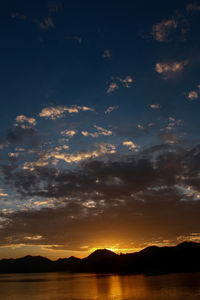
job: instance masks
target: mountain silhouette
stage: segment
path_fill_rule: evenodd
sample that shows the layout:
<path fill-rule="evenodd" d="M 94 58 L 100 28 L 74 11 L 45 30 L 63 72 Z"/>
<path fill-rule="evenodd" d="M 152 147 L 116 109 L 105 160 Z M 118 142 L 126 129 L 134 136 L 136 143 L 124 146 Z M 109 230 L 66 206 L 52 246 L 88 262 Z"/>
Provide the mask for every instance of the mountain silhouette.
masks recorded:
<path fill-rule="evenodd" d="M 106 273 L 121 273 L 144 274 L 153 274 L 189 272 L 200 272 L 200 243 L 188 242 L 184 242 L 174 247 L 164 247 L 150 246 L 138 252 L 119 255 L 107 249 L 100 249 L 95 251 L 88 256 L 82 259 L 78 258 L 72 256 L 68 258 L 59 259 L 55 261 L 49 259 L 41 256 L 32 256 L 28 255 L 24 257 L 15 259 L 4 259 L 0 260 L 0 273 L 18 273 L 41 272 L 83 272 Z"/>

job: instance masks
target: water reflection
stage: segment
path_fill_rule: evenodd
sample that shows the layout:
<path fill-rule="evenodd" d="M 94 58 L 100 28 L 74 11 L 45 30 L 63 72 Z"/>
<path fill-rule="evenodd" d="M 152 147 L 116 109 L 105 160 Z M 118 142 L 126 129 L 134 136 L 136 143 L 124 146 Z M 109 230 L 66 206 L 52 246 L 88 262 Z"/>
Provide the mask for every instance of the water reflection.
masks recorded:
<path fill-rule="evenodd" d="M 0 275 L 0 283 L 1 299 L 22 300 L 28 299 L 33 300 L 37 299 L 46 300 L 96 300 L 150 300 L 181 300 L 186 299 L 195 300 L 200 299 L 200 273 L 182 274 L 178 274 L 146 277 L 141 275 L 136 276 L 132 275 L 127 276 L 111 275 L 79 274 L 51 273 L 47 273 L 45 274 L 20 274 Z"/>

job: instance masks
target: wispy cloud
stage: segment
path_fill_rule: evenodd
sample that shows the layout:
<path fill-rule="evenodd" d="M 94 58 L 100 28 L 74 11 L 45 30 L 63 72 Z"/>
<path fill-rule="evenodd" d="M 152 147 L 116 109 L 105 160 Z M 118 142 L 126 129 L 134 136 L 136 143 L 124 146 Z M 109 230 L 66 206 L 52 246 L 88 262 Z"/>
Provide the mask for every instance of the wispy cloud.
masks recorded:
<path fill-rule="evenodd" d="M 167 20 L 164 20 L 158 23 L 153 25 L 152 30 L 152 34 L 155 39 L 160 42 L 165 42 L 169 40 L 170 33 L 172 30 L 176 30 L 179 24 L 177 20 L 171 19 Z"/>
<path fill-rule="evenodd" d="M 61 131 L 61 133 L 63 136 L 72 137 L 75 135 L 76 135 L 77 131 L 75 130 L 63 130 L 65 131 Z"/>
<path fill-rule="evenodd" d="M 186 8 L 188 12 L 193 11 L 200 11 L 200 3 L 195 2 L 193 3 L 189 3 Z"/>
<path fill-rule="evenodd" d="M 86 137 L 90 136 L 91 137 L 95 138 L 99 137 L 99 133 L 97 132 L 91 133 L 87 131 L 81 131 L 81 134 Z"/>
<path fill-rule="evenodd" d="M 185 35 L 188 29 L 188 25 L 186 19 L 181 15 L 177 15 L 167 19 L 165 19 L 160 22 L 157 23 L 152 26 L 152 35 L 154 39 L 160 42 L 168 42 L 174 40 L 183 40 L 185 39 Z"/>
<path fill-rule="evenodd" d="M 173 133 L 164 132 L 160 134 L 160 137 L 165 143 L 170 144 L 175 144 L 179 142 L 179 138 L 177 134 Z"/>
<path fill-rule="evenodd" d="M 23 20 L 26 20 L 28 18 L 26 16 L 21 14 L 18 12 L 14 12 L 12 13 L 11 14 L 11 18 L 15 19 L 15 18 Z"/>
<path fill-rule="evenodd" d="M 61 8 L 62 8 L 62 4 L 61 2 L 57 0 L 57 1 L 52 0 L 48 2 L 48 6 L 49 12 L 50 14 L 54 13 L 58 13 Z"/>
<path fill-rule="evenodd" d="M 114 91 L 119 88 L 117 84 L 115 82 L 111 82 L 109 85 L 108 90 L 107 88 L 107 93 L 110 93 Z"/>
<path fill-rule="evenodd" d="M 149 106 L 153 109 L 160 109 L 161 107 L 161 105 L 159 104 L 152 104 Z"/>
<path fill-rule="evenodd" d="M 122 144 L 127 147 L 128 147 L 129 150 L 134 150 L 136 152 L 140 151 L 139 150 L 139 146 L 134 143 L 134 142 L 127 140 L 128 141 L 123 141 Z"/>
<path fill-rule="evenodd" d="M 35 20 L 36 23 L 39 24 L 40 28 L 43 30 L 48 30 L 50 28 L 55 28 L 55 25 L 51 17 L 48 17 L 44 19 L 44 21 Z"/>
<path fill-rule="evenodd" d="M 96 149 L 89 151 L 85 151 L 74 153 L 61 153 L 57 152 L 52 153 L 52 157 L 53 155 L 55 159 L 63 160 L 68 163 L 77 163 L 83 160 L 92 159 L 90 158 L 95 158 L 108 154 L 113 154 L 116 152 L 115 147 L 115 145 L 111 144 L 104 143 L 100 143 L 96 145 Z"/>
<path fill-rule="evenodd" d="M 1 187 L 0 189 L 0 197 L 7 197 L 9 195 L 5 192 L 4 191 Z"/>
<path fill-rule="evenodd" d="M 193 100 L 198 98 L 198 92 L 194 91 L 190 91 L 188 94 L 188 99 Z"/>
<path fill-rule="evenodd" d="M 123 87 L 130 88 L 133 82 L 133 81 L 132 77 L 128 75 L 124 79 L 120 77 L 112 77 L 112 82 L 109 84 L 109 88 L 107 89 L 107 93 L 110 93 L 114 91 L 119 88 L 119 84 L 121 84 Z"/>
<path fill-rule="evenodd" d="M 160 62 L 156 63 L 155 69 L 157 73 L 162 74 L 164 75 L 164 79 L 166 79 L 170 77 L 171 75 L 182 72 L 185 67 L 188 63 L 188 60 L 182 60 L 184 61 L 180 61 L 164 62 Z"/>
<path fill-rule="evenodd" d="M 111 58 L 111 54 L 109 50 L 105 50 L 102 55 L 104 58 Z"/>
<path fill-rule="evenodd" d="M 83 38 L 79 36 L 75 36 L 74 39 L 75 40 L 80 44 L 82 44 L 83 40 Z"/>
<path fill-rule="evenodd" d="M 105 136 L 110 136 L 114 133 L 110 130 L 108 130 L 99 126 L 95 125 L 94 126 L 95 129 L 96 127 L 97 131 L 98 132 L 90 133 L 87 131 L 81 131 L 81 134 L 86 137 L 90 136 L 91 137 L 96 138 L 102 135 Z"/>
<path fill-rule="evenodd" d="M 94 112 L 94 109 L 86 106 L 81 106 L 73 105 L 75 106 L 68 107 L 64 106 L 60 106 L 54 107 L 53 106 L 44 108 L 39 114 L 40 117 L 44 117 L 48 119 L 55 120 L 55 119 L 64 117 L 65 113 L 70 113 L 70 114 L 74 113 L 78 113 L 82 111 L 89 111 Z"/>
<path fill-rule="evenodd" d="M 15 120 L 16 120 L 17 123 L 27 123 L 31 125 L 35 126 L 37 123 L 35 119 L 36 118 L 29 118 L 24 115 L 18 115 Z"/>
<path fill-rule="evenodd" d="M 112 131 L 110 130 L 108 130 L 96 125 L 93 126 L 98 130 L 98 131 L 100 135 L 108 136 L 112 135 Z"/>
<path fill-rule="evenodd" d="M 105 114 L 110 114 L 113 110 L 117 110 L 118 108 L 118 106 L 110 106 L 105 110 Z"/>
<path fill-rule="evenodd" d="M 133 81 L 132 77 L 130 76 L 126 76 L 124 79 L 119 77 L 115 78 L 120 81 L 124 87 L 129 88 L 130 88 Z"/>

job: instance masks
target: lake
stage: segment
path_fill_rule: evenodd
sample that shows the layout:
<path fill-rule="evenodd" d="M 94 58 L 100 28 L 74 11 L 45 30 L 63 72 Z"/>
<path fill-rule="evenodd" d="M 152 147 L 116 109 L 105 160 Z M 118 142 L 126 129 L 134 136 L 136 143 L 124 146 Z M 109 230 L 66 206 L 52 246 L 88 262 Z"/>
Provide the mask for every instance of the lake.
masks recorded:
<path fill-rule="evenodd" d="M 115 275 L 111 274 L 107 275 L 87 274 L 46 273 L 36 274 L 30 273 L 32 274 L 0 274 L 0 299 L 5 300 L 41 300 L 62 300 L 66 299 L 73 300 L 93 300 L 97 299 L 102 300 L 187 300 L 200 299 L 200 273 L 176 274 L 157 276 L 129 275 Z"/>

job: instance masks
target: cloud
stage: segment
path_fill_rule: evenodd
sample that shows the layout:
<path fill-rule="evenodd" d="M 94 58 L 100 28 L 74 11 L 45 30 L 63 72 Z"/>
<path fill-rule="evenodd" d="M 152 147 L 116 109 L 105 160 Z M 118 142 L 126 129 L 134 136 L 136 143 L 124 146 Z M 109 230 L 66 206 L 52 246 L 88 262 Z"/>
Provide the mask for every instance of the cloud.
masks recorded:
<path fill-rule="evenodd" d="M 112 131 L 110 130 L 108 130 L 96 125 L 93 126 L 98 130 L 99 135 L 109 136 L 112 135 Z"/>
<path fill-rule="evenodd" d="M 178 134 L 165 132 L 163 133 L 162 133 L 158 136 L 161 136 L 159 137 L 163 139 L 165 143 L 171 144 L 175 144 L 179 143 L 179 137 L 176 135 Z"/>
<path fill-rule="evenodd" d="M 16 120 L 17 123 L 27 123 L 31 125 L 35 126 L 37 123 L 35 119 L 36 118 L 29 118 L 23 115 L 18 115 L 15 120 Z"/>
<path fill-rule="evenodd" d="M 12 170 L 7 176 L 7 184 L 19 193 L 28 199 L 36 197 L 32 202 L 37 202 L 36 207 L 10 213 L 1 212 L 0 246 L 19 245 L 21 243 L 48 246 L 57 251 L 53 245 L 57 245 L 66 250 L 81 250 L 84 245 L 92 248 L 98 244 L 117 241 L 121 245 L 126 242 L 126 247 L 132 243 L 138 244 L 143 242 L 150 243 L 155 240 L 160 241 L 160 237 L 172 241 L 189 236 L 193 233 L 200 232 L 199 216 L 200 202 L 197 196 L 200 192 L 199 188 L 200 146 L 188 149 L 181 148 L 174 145 L 158 145 L 141 152 L 127 156 L 104 160 L 92 159 L 84 161 L 74 170 L 59 170 L 55 168 L 41 167 L 32 172 L 28 170 Z M 54 207 L 44 207 L 39 203 L 44 201 L 54 203 Z"/>
<path fill-rule="evenodd" d="M 141 124 L 137 124 L 137 127 L 140 129 L 144 129 L 144 126 Z"/>
<path fill-rule="evenodd" d="M 69 37 L 65 37 L 65 39 L 76 40 L 74 41 L 78 42 L 79 46 L 80 45 L 83 43 L 84 39 L 83 37 L 79 36 L 71 36 L 73 37 L 67 36 Z"/>
<path fill-rule="evenodd" d="M 50 28 L 55 28 L 55 25 L 51 17 L 46 17 L 48 18 L 45 18 L 43 22 L 38 20 L 34 21 L 39 24 L 40 28 L 43 30 L 48 30 Z"/>
<path fill-rule="evenodd" d="M 195 91 L 190 91 L 188 94 L 188 99 L 193 100 L 198 98 L 198 93 Z"/>
<path fill-rule="evenodd" d="M 119 88 L 117 84 L 115 82 L 111 82 L 109 85 L 108 90 L 107 88 L 107 93 L 110 93 L 114 91 Z"/>
<path fill-rule="evenodd" d="M 75 36 L 74 39 L 80 44 L 82 44 L 83 40 L 83 38 L 78 36 Z"/>
<path fill-rule="evenodd" d="M 173 17 L 169 19 L 165 19 L 162 21 L 153 25 L 152 28 L 152 35 L 155 40 L 161 42 L 168 42 L 174 40 L 183 40 L 185 39 L 185 35 L 188 29 L 188 25 L 186 20 L 183 16 L 179 15 L 175 16 L 173 16 Z"/>
<path fill-rule="evenodd" d="M 182 136 L 180 134 L 178 135 L 171 132 L 173 131 L 178 127 L 183 125 L 183 120 L 179 119 L 175 119 L 175 117 L 170 116 L 167 121 L 167 125 L 163 128 L 160 129 L 160 133 L 161 132 L 159 137 L 163 139 L 166 143 L 171 143 L 171 144 L 175 143 L 179 143 Z"/>
<path fill-rule="evenodd" d="M 63 160 L 68 163 L 77 163 L 83 160 L 86 160 L 99 157 L 99 156 L 103 156 L 109 154 L 114 154 L 115 152 L 115 146 L 111 144 L 104 143 L 100 143 L 96 145 L 96 149 L 89 151 L 85 151 L 74 153 L 55 153 L 57 152 L 50 154 L 55 158 L 61 160 Z"/>
<path fill-rule="evenodd" d="M 118 108 L 118 106 L 110 106 L 105 110 L 105 114 L 110 114 L 113 110 L 117 110 Z"/>
<path fill-rule="evenodd" d="M 48 7 L 50 15 L 52 13 L 58 13 L 59 11 L 62 7 L 62 2 L 61 2 L 57 0 L 56 1 L 52 0 L 48 2 Z"/>
<path fill-rule="evenodd" d="M 97 132 L 91 133 L 90 133 L 87 131 L 81 131 L 81 134 L 86 137 L 91 136 L 89 137 L 97 138 L 102 135 L 105 136 L 109 136 L 113 134 L 114 133 L 110 130 L 108 130 L 96 125 L 94 125 L 94 128 L 98 129 L 97 130 Z"/>
<path fill-rule="evenodd" d="M 161 105 L 159 104 L 152 104 L 149 106 L 153 109 L 160 109 L 161 107 Z"/>
<path fill-rule="evenodd" d="M 34 128 L 30 127 L 26 127 L 18 126 L 14 128 L 9 130 L 7 134 L 4 138 L 0 139 L 0 148 L 2 148 L 6 147 L 10 144 L 15 144 L 19 146 L 26 142 L 28 142 L 32 144 L 37 144 L 38 142 L 38 137 L 37 132 Z"/>
<path fill-rule="evenodd" d="M 44 117 L 48 119 L 54 120 L 58 118 L 61 118 L 65 116 L 65 113 L 70 113 L 70 114 L 74 113 L 78 113 L 82 111 L 89 111 L 94 112 L 94 109 L 86 106 L 81 106 L 73 105 L 75 106 L 68 107 L 64 106 L 60 106 L 54 107 L 53 106 L 44 108 L 42 110 L 39 114 L 40 117 Z"/>
<path fill-rule="evenodd" d="M 26 161 L 23 166 L 23 170 L 28 170 L 32 172 L 36 172 L 38 168 L 43 168 L 52 165 L 56 165 L 60 159 L 60 161 L 62 161 L 66 162 L 68 164 L 79 163 L 80 161 L 97 158 L 102 156 L 103 157 L 106 155 L 114 154 L 116 152 L 115 147 L 115 145 L 107 143 L 97 143 L 94 148 L 93 150 L 82 151 L 70 153 L 65 151 L 69 149 L 67 148 L 69 147 L 56 147 L 56 149 L 51 151 L 40 151 L 42 152 L 37 155 L 38 156 L 36 160 L 32 161 Z M 62 151 L 64 148 L 65 152 Z"/>
<path fill-rule="evenodd" d="M 135 144 L 131 141 L 123 141 L 122 145 L 123 143 L 123 145 L 128 147 L 130 151 L 131 150 L 135 150 L 133 151 L 137 152 L 139 151 L 139 146 Z"/>
<path fill-rule="evenodd" d="M 132 77 L 131 76 L 127 76 L 123 79 L 119 77 L 116 78 L 121 82 L 124 87 L 129 88 L 130 88 L 133 81 Z"/>
<path fill-rule="evenodd" d="M 95 138 L 99 137 L 99 133 L 98 132 L 90 133 L 87 131 L 81 131 L 81 134 L 86 137 L 90 136 L 94 138 Z"/>
<path fill-rule="evenodd" d="M 189 3 L 186 8 L 188 12 L 195 11 L 200 11 L 200 4 L 198 3 L 194 3 L 196 2 L 192 3 Z"/>
<path fill-rule="evenodd" d="M 164 79 L 165 78 L 166 79 L 173 75 L 174 74 L 182 72 L 185 67 L 188 63 L 187 59 L 182 61 L 164 62 L 162 62 L 156 63 L 155 69 L 157 73 L 165 75 Z"/>
<path fill-rule="evenodd" d="M 104 58 L 111 58 L 111 54 L 109 50 L 105 50 L 102 55 Z"/>
<path fill-rule="evenodd" d="M 7 192 L 6 194 L 2 188 L 0 188 L 0 197 L 7 197 L 8 196 Z"/>
<path fill-rule="evenodd" d="M 65 136 L 72 137 L 78 132 L 75 130 L 63 130 L 65 131 L 61 131 L 61 134 Z"/>
<path fill-rule="evenodd" d="M 155 39 L 160 42 L 165 42 L 169 40 L 170 32 L 177 29 L 178 25 L 179 25 L 178 21 L 171 19 L 172 20 L 168 19 L 170 20 L 164 20 L 154 25 L 153 24 L 152 30 L 152 34 Z"/>
<path fill-rule="evenodd" d="M 26 16 L 21 14 L 17 12 L 13 12 L 12 14 L 11 12 L 11 18 L 15 19 L 15 18 L 23 20 L 26 20 L 28 18 Z"/>
<path fill-rule="evenodd" d="M 126 76 L 124 79 L 120 77 L 112 77 L 112 81 L 109 85 L 109 88 L 107 89 L 107 93 L 110 93 L 114 91 L 119 88 L 119 84 L 121 84 L 123 87 L 130 88 L 133 82 L 133 80 L 131 76 Z"/>

